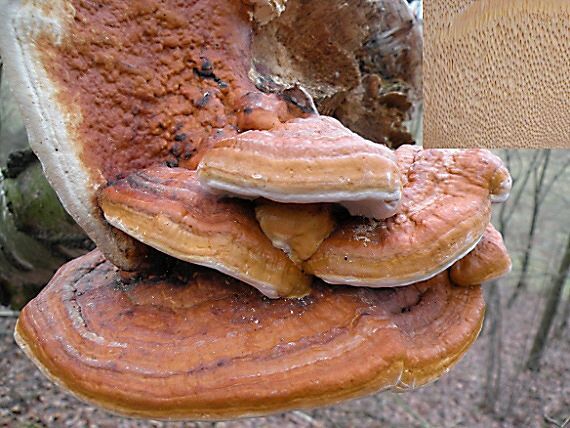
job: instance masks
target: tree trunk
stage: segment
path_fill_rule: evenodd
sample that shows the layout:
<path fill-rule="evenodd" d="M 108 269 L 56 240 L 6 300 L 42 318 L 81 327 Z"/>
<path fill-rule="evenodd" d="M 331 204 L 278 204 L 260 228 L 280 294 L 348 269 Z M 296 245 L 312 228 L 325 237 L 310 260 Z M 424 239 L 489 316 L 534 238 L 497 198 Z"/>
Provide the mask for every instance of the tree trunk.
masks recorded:
<path fill-rule="evenodd" d="M 93 245 L 65 211 L 44 176 L 39 162 L 30 151 L 13 153 L 9 161 L 9 166 L 0 173 L 0 303 L 19 309 L 38 293 L 49 280 L 57 268 L 70 259 L 85 253 Z"/>
<path fill-rule="evenodd" d="M 562 290 L 570 269 L 570 234 L 569 234 L 564 255 L 558 271 L 558 275 L 554 279 L 543 314 L 541 322 L 534 340 L 533 345 L 527 363 L 528 370 L 537 371 L 540 367 L 540 360 L 547 341 L 549 332 L 556 313 Z"/>
<path fill-rule="evenodd" d="M 500 390 L 502 367 L 501 363 L 502 349 L 502 309 L 501 302 L 500 285 L 498 281 L 494 281 L 489 285 L 487 299 L 488 302 L 487 307 L 486 324 L 488 329 L 488 336 L 489 342 L 488 346 L 487 367 L 484 389 L 484 393 L 483 408 L 491 413 L 495 413 Z"/>
<path fill-rule="evenodd" d="M 568 296 L 565 301 L 563 310 L 560 318 L 561 318 L 560 322 L 558 325 L 554 334 L 555 337 L 558 338 L 562 337 L 562 335 L 568 324 L 568 323 L 570 316 L 570 289 L 568 295 Z"/>
<path fill-rule="evenodd" d="M 541 206 L 540 202 L 544 187 L 546 174 L 549 163 L 551 151 L 547 150 L 545 154 L 539 179 L 535 183 L 533 199 L 533 207 L 530 227 L 529 229 L 527 246 L 524 253 L 519 280 L 512 295 L 507 304 L 510 309 L 522 291 L 527 289 L 528 270 L 529 268 L 531 254 L 535 237 L 537 222 Z"/>

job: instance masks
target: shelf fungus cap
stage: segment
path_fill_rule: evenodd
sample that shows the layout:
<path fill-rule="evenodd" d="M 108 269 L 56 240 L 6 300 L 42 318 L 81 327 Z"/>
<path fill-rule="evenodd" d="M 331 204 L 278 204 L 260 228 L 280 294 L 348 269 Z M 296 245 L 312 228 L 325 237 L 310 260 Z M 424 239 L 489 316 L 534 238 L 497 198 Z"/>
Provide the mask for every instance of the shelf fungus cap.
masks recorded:
<path fill-rule="evenodd" d="M 317 251 L 305 264 L 305 270 L 331 283 L 378 287 L 402 286 L 427 279 L 446 269 L 473 249 L 482 236 L 490 219 L 491 201 L 495 195 L 504 198 L 508 186 L 501 184 L 506 181 L 510 182 L 508 172 L 499 158 L 485 150 L 423 150 L 417 147 L 402 146 L 396 152 L 403 179 L 403 196 L 400 211 L 392 217 L 381 221 L 352 218 L 339 225 L 333 234 L 323 242 Z"/>
<path fill-rule="evenodd" d="M 364 139 L 346 128 L 334 118 L 323 116 L 293 119 L 268 131 L 248 131 L 217 142 L 204 156 L 198 168 L 198 175 L 201 182 L 213 190 L 240 197 L 251 198 L 263 197 L 277 202 L 299 203 L 337 202 L 347 207 L 351 214 L 377 218 L 385 218 L 393 215 L 399 205 L 401 194 L 400 174 L 393 153 L 387 148 Z"/>
<path fill-rule="evenodd" d="M 484 315 L 484 304 L 480 287 L 454 287 L 445 272 L 426 282 L 403 288 L 386 290 L 316 285 L 309 296 L 299 299 L 268 300 L 254 289 L 215 271 L 181 263 L 169 276 L 144 279 L 128 286 L 122 286 L 116 268 L 95 251 L 64 265 L 43 292 L 22 311 L 16 327 L 16 341 L 49 378 L 81 399 L 123 415 L 157 419 L 226 419 L 324 405 L 390 388 L 400 390 L 422 386 L 443 374 L 464 354 L 479 332 Z"/>
<path fill-rule="evenodd" d="M 512 264 L 510 257 L 503 241 L 501 233 L 496 230 L 492 224 L 489 224 L 482 238 L 473 251 L 468 254 L 463 258 L 457 261 L 450 269 L 450 274 L 451 278 L 455 284 L 463 286 L 468 286 L 476 284 L 481 284 L 501 277 L 510 272 Z"/>
<path fill-rule="evenodd" d="M 283 252 L 273 246 L 270 240 L 264 235 L 256 221 L 253 210 L 245 201 L 222 199 L 205 191 L 198 181 L 194 171 L 163 166 L 156 166 L 133 174 L 103 189 L 99 195 L 99 203 L 109 223 L 138 240 L 178 259 L 216 269 L 255 287 L 268 297 L 298 297 L 308 293 L 311 279 L 299 270 Z"/>

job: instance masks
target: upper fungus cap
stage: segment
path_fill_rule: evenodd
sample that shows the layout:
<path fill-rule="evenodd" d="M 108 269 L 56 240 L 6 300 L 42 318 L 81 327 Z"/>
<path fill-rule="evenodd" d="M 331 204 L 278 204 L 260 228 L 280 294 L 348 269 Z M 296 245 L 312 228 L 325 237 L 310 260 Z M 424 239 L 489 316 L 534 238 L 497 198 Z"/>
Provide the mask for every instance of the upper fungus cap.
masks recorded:
<path fill-rule="evenodd" d="M 385 218 L 395 214 L 401 195 L 400 173 L 393 153 L 385 147 L 366 140 L 346 128 L 334 118 L 323 116 L 313 116 L 291 120 L 268 131 L 248 131 L 217 142 L 204 156 L 198 168 L 199 179 L 207 187 L 226 194 L 249 198 L 261 197 L 283 203 L 337 202 L 346 206 L 352 214 L 378 218 Z"/>
<path fill-rule="evenodd" d="M 63 266 L 46 288 L 22 312 L 16 328 L 16 338 L 21 347 L 49 378 L 82 399 L 123 415 L 158 419 L 227 419 L 323 405 L 389 388 L 400 390 L 415 388 L 432 381 L 456 363 L 477 336 L 483 320 L 484 304 L 480 287 L 454 287 L 445 272 L 426 282 L 403 288 L 386 290 L 316 285 L 309 296 L 302 299 L 268 300 L 255 290 L 214 271 L 184 265 L 172 269 L 170 275 L 138 280 L 126 287 L 122 287 L 116 268 L 95 251 Z"/>

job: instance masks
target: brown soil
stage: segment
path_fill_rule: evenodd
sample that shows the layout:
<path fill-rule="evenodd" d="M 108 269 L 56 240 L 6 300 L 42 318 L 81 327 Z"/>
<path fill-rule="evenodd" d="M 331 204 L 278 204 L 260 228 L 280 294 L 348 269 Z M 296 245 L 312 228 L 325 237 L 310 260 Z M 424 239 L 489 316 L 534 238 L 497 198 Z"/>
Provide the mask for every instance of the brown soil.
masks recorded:
<path fill-rule="evenodd" d="M 15 344 L 12 335 L 15 318 L 0 318 L 0 427 L 118 427 L 122 428 L 141 427 L 229 427 L 379 427 L 557 427 L 570 417 L 570 330 L 558 339 L 551 339 L 543 359 L 543 368 L 538 374 L 521 371 L 520 366 L 526 358 L 542 307 L 541 296 L 526 294 L 514 308 L 504 313 L 504 338 L 502 387 L 497 404 L 498 413 L 491 414 L 483 410 L 481 406 L 486 369 L 488 340 L 485 332 L 464 358 L 450 373 L 431 386 L 407 394 L 380 393 L 371 397 L 317 410 L 290 412 L 269 417 L 214 423 L 172 423 L 134 420 L 117 417 L 96 408 L 81 403 L 52 384 L 27 360 Z"/>

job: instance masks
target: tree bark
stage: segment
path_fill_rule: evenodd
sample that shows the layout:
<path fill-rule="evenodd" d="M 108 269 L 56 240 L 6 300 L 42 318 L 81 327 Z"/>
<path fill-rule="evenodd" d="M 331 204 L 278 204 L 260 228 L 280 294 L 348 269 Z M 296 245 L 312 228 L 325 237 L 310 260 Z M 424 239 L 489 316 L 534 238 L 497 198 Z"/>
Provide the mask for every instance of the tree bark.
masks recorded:
<path fill-rule="evenodd" d="M 500 289 L 500 285 L 497 280 L 492 282 L 489 286 L 487 298 L 487 316 L 486 321 L 488 332 L 489 343 L 487 361 L 487 368 L 484 389 L 484 393 L 483 408 L 491 413 L 495 413 L 500 390 L 502 369 L 501 361 L 502 351 L 502 307 Z"/>
<path fill-rule="evenodd" d="M 543 313 L 542 319 L 533 343 L 526 366 L 528 370 L 537 371 L 540 367 L 540 361 L 546 344 L 548 339 L 549 332 L 556 314 L 557 309 L 564 284 L 570 270 L 570 234 L 569 234 L 564 254 L 558 271 L 558 275 L 554 278 L 550 292 Z"/>
<path fill-rule="evenodd" d="M 558 325 L 554 334 L 555 337 L 558 338 L 562 337 L 562 335 L 568 324 L 568 323 L 570 316 L 570 291 L 569 294 L 565 301 L 561 316 L 560 317 L 560 322 Z"/>

